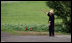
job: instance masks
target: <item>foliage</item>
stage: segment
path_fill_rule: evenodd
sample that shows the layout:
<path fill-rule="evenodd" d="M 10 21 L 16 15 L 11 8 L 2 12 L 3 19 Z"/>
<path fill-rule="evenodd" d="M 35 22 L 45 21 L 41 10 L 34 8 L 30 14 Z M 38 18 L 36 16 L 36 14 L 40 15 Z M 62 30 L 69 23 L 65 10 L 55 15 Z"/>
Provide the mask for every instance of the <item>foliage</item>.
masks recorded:
<path fill-rule="evenodd" d="M 67 30 L 68 30 L 69 34 L 71 31 L 71 1 L 49 1 L 45 4 L 47 4 L 47 6 L 53 9 L 54 9 L 55 15 L 57 15 L 57 17 L 62 19 L 63 20 L 63 24 L 60 24 L 63 25 L 64 24 L 65 25 Z"/>
<path fill-rule="evenodd" d="M 49 31 L 49 27 L 48 26 L 43 24 L 41 25 L 33 25 L 21 24 L 16 25 L 8 24 L 2 24 L 1 27 L 2 32 L 3 31 L 31 31 L 44 32 L 48 32 Z M 68 33 L 68 31 L 69 30 L 65 29 L 65 25 L 63 25 L 59 24 L 61 25 L 55 25 L 55 30 L 54 28 L 55 32 L 63 32 Z M 29 29 L 26 29 L 27 28 Z M 30 29 L 31 29 L 32 30 L 30 30 Z"/>

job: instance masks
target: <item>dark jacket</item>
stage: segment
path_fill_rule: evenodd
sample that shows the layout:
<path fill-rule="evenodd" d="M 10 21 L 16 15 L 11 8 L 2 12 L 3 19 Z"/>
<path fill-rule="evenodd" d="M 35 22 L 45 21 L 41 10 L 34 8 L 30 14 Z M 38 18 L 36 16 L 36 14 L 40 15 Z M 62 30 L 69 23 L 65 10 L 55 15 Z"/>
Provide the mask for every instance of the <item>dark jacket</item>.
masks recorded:
<path fill-rule="evenodd" d="M 53 13 L 51 17 L 49 13 L 47 14 L 49 17 L 49 21 L 51 21 L 51 25 L 54 25 L 54 15 Z"/>

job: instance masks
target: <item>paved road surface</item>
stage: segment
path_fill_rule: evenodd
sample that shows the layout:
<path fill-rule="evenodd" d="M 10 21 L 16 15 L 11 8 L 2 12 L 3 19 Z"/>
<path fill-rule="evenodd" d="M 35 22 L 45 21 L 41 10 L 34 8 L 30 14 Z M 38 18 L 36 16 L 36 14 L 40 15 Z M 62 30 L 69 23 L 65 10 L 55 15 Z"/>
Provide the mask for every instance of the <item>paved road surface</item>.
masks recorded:
<path fill-rule="evenodd" d="M 3 32 L 1 32 L 1 42 L 71 42 L 71 36 L 69 35 L 57 35 L 54 37 L 44 36 L 40 35 L 42 36 L 34 36 L 28 35 L 30 36 L 26 35 L 28 36 L 18 36 L 10 34 Z"/>

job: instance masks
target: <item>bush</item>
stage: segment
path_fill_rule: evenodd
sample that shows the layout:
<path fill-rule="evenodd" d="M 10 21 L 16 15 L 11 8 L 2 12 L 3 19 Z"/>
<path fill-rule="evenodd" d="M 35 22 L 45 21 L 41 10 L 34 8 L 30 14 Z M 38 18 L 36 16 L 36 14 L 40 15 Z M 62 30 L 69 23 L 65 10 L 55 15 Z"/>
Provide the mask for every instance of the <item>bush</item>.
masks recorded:
<path fill-rule="evenodd" d="M 60 31 L 71 33 L 71 1 L 50 1 L 46 2 L 47 6 L 52 9 L 54 9 L 54 13 L 57 17 L 58 18 L 62 19 L 63 21 L 64 26 L 65 24 L 65 28 L 61 28 L 62 30 Z"/>
<path fill-rule="evenodd" d="M 62 24 L 56 24 L 55 27 L 55 32 L 62 32 L 69 33 L 68 29 L 69 30 L 70 29 L 66 28 L 66 25 Z"/>
<path fill-rule="evenodd" d="M 23 24 L 19 25 L 21 24 L 16 25 L 8 24 L 3 24 L 5 25 L 1 25 L 1 31 L 13 31 L 11 30 L 18 31 L 33 31 L 44 32 L 48 32 L 49 31 L 49 27 L 43 24 L 41 25 L 28 25 L 24 24 L 23 26 Z M 55 24 L 55 26 L 54 27 L 56 28 L 54 28 L 55 32 L 63 32 L 68 33 L 68 30 L 64 24 Z M 28 28 L 28 30 L 25 29 Z"/>

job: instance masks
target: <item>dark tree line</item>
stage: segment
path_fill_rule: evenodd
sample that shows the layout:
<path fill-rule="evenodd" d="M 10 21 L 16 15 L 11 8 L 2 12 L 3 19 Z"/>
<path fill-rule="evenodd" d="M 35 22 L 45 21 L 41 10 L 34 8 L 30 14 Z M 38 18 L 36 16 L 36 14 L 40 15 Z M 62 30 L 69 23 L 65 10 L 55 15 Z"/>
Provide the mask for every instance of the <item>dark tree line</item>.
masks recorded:
<path fill-rule="evenodd" d="M 67 32 L 71 33 L 71 1 L 50 1 L 46 2 L 47 5 L 48 6 L 53 9 L 54 9 L 54 14 L 58 16 L 58 18 L 62 18 L 64 26 L 65 24 L 67 31 Z"/>

